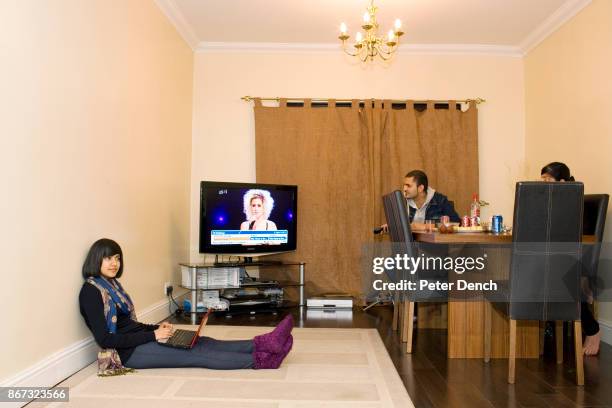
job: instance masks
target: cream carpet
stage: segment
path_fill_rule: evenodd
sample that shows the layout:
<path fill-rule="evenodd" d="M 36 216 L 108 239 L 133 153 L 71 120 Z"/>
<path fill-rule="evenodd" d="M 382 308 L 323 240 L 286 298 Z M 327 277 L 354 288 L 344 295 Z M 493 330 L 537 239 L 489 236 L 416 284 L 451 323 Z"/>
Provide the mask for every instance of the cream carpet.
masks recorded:
<path fill-rule="evenodd" d="M 223 371 L 193 368 L 157 369 L 140 370 L 136 373 L 125 376 L 101 378 L 96 376 L 96 367 L 94 363 L 65 381 L 62 386 L 70 386 L 70 403 L 34 404 L 29 406 L 101 408 L 134 407 L 167 408 L 206 407 L 223 408 L 302 408 L 317 407 L 350 408 L 414 407 L 376 329 L 363 329 L 295 328 L 294 333 L 294 348 L 278 370 L 237 370 Z M 206 326 L 204 335 L 221 339 L 247 339 L 272 329 L 263 327 L 226 326 Z"/>

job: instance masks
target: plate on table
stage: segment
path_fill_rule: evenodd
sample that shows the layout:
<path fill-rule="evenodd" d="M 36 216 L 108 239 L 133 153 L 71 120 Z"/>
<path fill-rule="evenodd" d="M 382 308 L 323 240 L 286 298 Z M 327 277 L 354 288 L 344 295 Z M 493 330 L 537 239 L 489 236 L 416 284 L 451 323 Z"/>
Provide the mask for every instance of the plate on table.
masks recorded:
<path fill-rule="evenodd" d="M 473 226 L 467 227 L 455 226 L 454 228 L 455 232 L 460 233 L 477 233 L 486 232 L 486 229 L 482 226 Z"/>

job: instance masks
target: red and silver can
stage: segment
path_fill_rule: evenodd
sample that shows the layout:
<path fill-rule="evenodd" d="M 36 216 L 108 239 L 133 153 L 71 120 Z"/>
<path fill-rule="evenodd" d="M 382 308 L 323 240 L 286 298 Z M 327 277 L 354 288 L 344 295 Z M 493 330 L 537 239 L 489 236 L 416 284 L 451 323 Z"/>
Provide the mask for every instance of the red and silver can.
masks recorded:
<path fill-rule="evenodd" d="M 471 220 L 469 216 L 465 215 L 464 215 L 461 220 L 461 226 L 464 227 L 469 227 L 471 224 Z"/>
<path fill-rule="evenodd" d="M 479 217 L 475 216 L 470 218 L 470 225 L 473 226 L 478 226 L 479 224 Z"/>
<path fill-rule="evenodd" d="M 450 222 L 450 217 L 446 215 L 444 215 L 440 217 L 440 223 L 444 225 L 448 225 Z"/>

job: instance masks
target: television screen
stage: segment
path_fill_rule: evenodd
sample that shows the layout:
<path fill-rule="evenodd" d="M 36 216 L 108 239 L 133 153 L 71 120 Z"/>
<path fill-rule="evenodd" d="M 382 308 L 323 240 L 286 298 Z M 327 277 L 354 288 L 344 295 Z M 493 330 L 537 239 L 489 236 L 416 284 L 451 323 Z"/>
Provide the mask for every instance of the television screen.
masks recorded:
<path fill-rule="evenodd" d="M 242 255 L 285 252 L 296 250 L 297 226 L 297 186 L 261 184 L 216 182 L 202 181 L 200 195 L 200 221 L 199 252 L 209 254 L 231 254 Z"/>

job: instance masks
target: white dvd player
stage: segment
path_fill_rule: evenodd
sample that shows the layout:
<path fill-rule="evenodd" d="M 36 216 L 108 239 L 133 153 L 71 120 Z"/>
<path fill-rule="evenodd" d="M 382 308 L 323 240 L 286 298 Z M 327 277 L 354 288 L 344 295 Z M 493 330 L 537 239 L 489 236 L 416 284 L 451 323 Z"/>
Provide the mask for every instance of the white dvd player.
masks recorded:
<path fill-rule="evenodd" d="M 352 309 L 353 305 L 353 299 L 349 297 L 315 297 L 307 299 L 307 308 L 333 309 Z"/>

